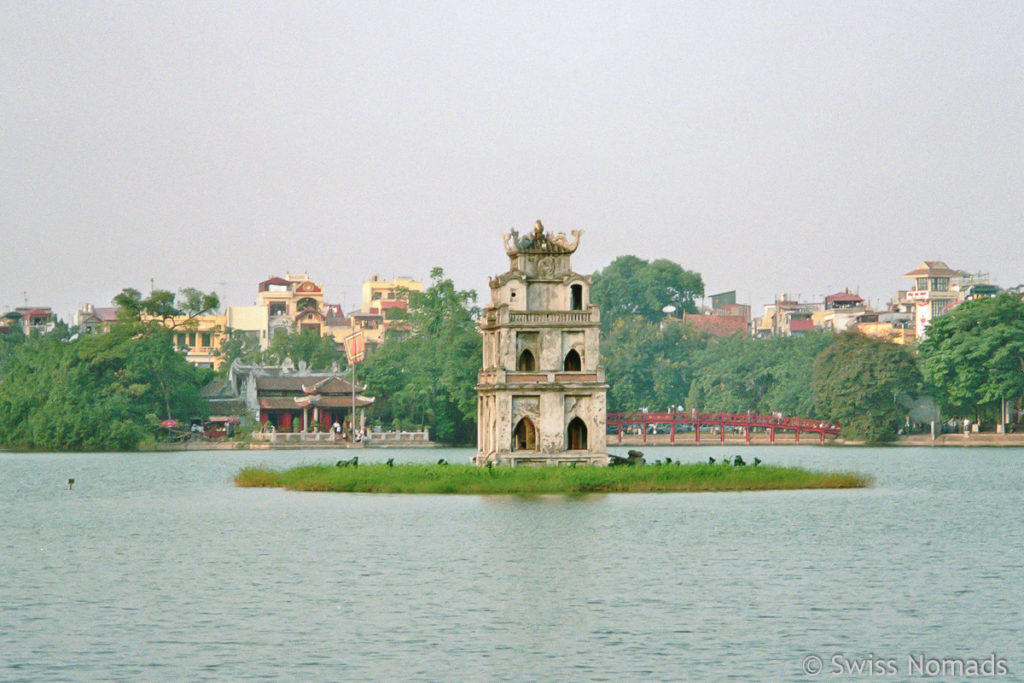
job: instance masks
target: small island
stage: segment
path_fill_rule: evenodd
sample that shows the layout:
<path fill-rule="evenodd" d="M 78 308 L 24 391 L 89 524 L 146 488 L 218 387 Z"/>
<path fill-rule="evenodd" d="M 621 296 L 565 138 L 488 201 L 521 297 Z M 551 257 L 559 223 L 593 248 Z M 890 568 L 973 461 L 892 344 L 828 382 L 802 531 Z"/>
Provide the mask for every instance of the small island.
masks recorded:
<path fill-rule="evenodd" d="M 558 466 L 485 468 L 472 465 L 423 464 L 338 466 L 329 464 L 300 466 L 284 470 L 276 470 L 259 467 L 246 467 L 235 478 L 235 484 L 242 487 L 276 487 L 299 491 L 336 492 L 504 495 L 578 494 L 633 492 L 693 492 L 863 488 L 871 483 L 870 477 L 853 473 L 831 472 L 814 472 L 795 467 L 765 466 L 733 466 L 729 464 L 672 464 L 631 467 Z"/>

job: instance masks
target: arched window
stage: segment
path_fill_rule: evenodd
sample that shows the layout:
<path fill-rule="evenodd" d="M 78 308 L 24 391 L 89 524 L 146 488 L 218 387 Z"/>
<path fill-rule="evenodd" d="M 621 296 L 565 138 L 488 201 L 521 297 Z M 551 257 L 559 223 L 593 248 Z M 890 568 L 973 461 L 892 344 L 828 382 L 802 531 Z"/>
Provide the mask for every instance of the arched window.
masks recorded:
<path fill-rule="evenodd" d="M 581 359 L 579 354 L 575 349 L 571 349 L 567 354 L 564 360 L 564 371 L 576 372 L 581 371 L 582 367 Z"/>
<path fill-rule="evenodd" d="M 319 307 L 317 302 L 314 298 L 306 297 L 299 300 L 296 307 L 298 311 L 313 310 L 318 310 Z"/>
<path fill-rule="evenodd" d="M 587 429 L 585 424 L 579 417 L 575 417 L 570 422 L 567 429 L 568 450 L 586 450 L 588 446 L 587 443 Z"/>
<path fill-rule="evenodd" d="M 533 353 L 528 349 L 524 349 L 520 355 L 517 364 L 517 371 L 524 371 L 528 372 L 536 370 L 536 363 Z"/>
<path fill-rule="evenodd" d="M 582 310 L 583 306 L 583 288 L 581 284 L 573 284 L 571 287 L 571 310 Z"/>
<path fill-rule="evenodd" d="M 536 430 L 530 418 L 524 417 L 519 421 L 514 430 L 512 448 L 513 451 L 527 450 L 536 450 Z"/>

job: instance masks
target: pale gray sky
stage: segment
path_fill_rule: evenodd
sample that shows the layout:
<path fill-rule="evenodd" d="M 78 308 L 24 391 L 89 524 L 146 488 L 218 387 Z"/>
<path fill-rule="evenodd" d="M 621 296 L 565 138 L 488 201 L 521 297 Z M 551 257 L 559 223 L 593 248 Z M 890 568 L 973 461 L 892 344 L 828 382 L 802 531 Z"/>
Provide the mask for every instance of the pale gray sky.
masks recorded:
<path fill-rule="evenodd" d="M 703 274 L 709 293 L 732 289 L 757 312 L 780 291 L 811 299 L 847 287 L 880 304 L 905 284 L 900 276 L 925 259 L 990 274 L 1003 287 L 1024 282 L 1024 2 L 896 2 L 281 3 L 5 2 L 0 5 L 0 309 L 23 304 L 50 305 L 67 319 L 83 300 L 104 306 L 124 286 L 217 289 L 227 304 L 252 303 L 257 282 L 274 273 L 305 272 L 327 284 L 327 300 L 355 305 L 360 282 L 372 274 L 425 276 L 435 264 L 486 299 L 487 276 L 507 269 L 500 233 L 512 227 L 528 231 L 538 217 L 553 231 L 585 230 L 574 267 L 589 273 L 623 254 L 669 258 Z"/>

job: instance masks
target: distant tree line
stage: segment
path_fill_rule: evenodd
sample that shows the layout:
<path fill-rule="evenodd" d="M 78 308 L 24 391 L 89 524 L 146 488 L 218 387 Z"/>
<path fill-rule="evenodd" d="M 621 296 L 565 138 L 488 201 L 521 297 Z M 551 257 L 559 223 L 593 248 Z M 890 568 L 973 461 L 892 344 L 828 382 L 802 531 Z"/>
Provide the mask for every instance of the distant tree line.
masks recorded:
<path fill-rule="evenodd" d="M 841 422 L 844 437 L 876 442 L 892 439 L 908 419 L 923 421 L 936 418 L 935 402 L 942 414 L 992 422 L 1000 419 L 1006 405 L 1012 421 L 1019 423 L 1024 399 L 1024 304 L 1019 293 L 966 302 L 931 323 L 926 340 L 914 348 L 854 333 L 814 332 L 802 337 L 756 339 L 744 334 L 715 338 L 661 312 L 665 302 L 692 313 L 705 288 L 700 275 L 665 260 L 650 262 L 626 255 L 595 274 L 590 298 L 602 308 L 602 349 L 611 411 L 660 410 L 681 405 L 687 410 L 774 413 Z M 47 335 L 24 336 L 18 329 L 0 337 L 0 446 L 30 449 L 130 449 L 159 432 L 159 420 L 205 417 L 208 410 L 199 393 L 214 373 L 191 366 L 173 346 L 173 328 L 219 305 L 215 295 L 186 289 L 178 296 L 159 290 L 147 297 L 127 288 L 116 299 L 122 317 L 109 333 L 69 340 L 65 326 Z M 481 340 L 475 324 L 479 313 L 474 290 L 458 290 L 440 268 L 433 269 L 429 288 L 409 294 L 409 310 L 398 314 L 405 324 L 391 328 L 385 342 L 357 368 L 357 378 L 376 399 L 372 418 L 388 427 L 403 429 L 430 427 L 433 439 L 453 445 L 475 442 L 476 382 L 481 363 Z M 303 332 L 277 335 L 265 352 L 249 336 L 232 334 L 222 350 L 226 361 L 281 362 L 286 356 L 320 370 L 345 361 L 334 340 Z"/>
<path fill-rule="evenodd" d="M 654 285 L 647 293 L 625 284 L 628 280 L 653 282 L 643 274 L 651 264 L 632 256 L 621 257 L 594 276 L 593 300 L 601 306 L 605 329 L 601 349 L 609 388 L 608 401 L 610 411 L 666 410 L 670 405 L 710 412 L 743 412 L 776 413 L 840 422 L 844 437 L 872 442 L 891 440 L 910 420 L 923 422 L 945 416 L 969 417 L 973 421 L 999 421 L 1005 400 L 1013 422 L 1019 422 L 1024 394 L 1024 303 L 1019 295 L 1007 294 L 963 303 L 953 311 L 932 321 L 926 340 L 916 347 L 899 345 L 852 331 L 839 334 L 819 331 L 803 336 L 759 339 L 743 334 L 718 339 L 698 332 L 694 327 L 667 318 L 653 302 L 673 290 L 674 301 L 693 302 L 704 292 L 700 276 L 694 273 Z"/>
<path fill-rule="evenodd" d="M 119 305 L 119 320 L 108 333 L 69 339 L 65 331 L 46 334 L 6 335 L 0 345 L 0 444 L 6 447 L 40 450 L 131 450 L 158 432 L 160 420 L 205 418 L 209 411 L 199 391 L 212 378 L 212 371 L 194 367 L 173 347 L 175 320 L 190 319 L 220 305 L 216 295 L 185 289 L 180 296 L 160 289 L 145 298 L 135 290 L 126 289 L 113 300 Z"/>

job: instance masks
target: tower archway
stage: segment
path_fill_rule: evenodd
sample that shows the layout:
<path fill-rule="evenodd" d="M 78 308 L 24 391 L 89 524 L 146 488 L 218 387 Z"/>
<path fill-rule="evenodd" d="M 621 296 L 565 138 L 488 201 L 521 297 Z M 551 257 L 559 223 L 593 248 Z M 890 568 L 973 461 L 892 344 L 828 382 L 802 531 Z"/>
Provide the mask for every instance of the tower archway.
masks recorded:
<path fill-rule="evenodd" d="M 569 423 L 567 430 L 567 446 L 569 450 L 585 450 L 588 448 L 587 439 L 587 429 L 586 425 L 582 419 L 578 417 L 574 417 Z"/>
<path fill-rule="evenodd" d="M 581 371 L 582 367 L 582 362 L 579 354 L 575 349 L 571 349 L 566 355 L 564 361 L 564 371 L 575 372 Z"/>
<path fill-rule="evenodd" d="M 514 430 L 512 448 L 513 451 L 536 450 L 536 430 L 532 421 L 529 417 L 523 417 L 517 424 Z"/>
<path fill-rule="evenodd" d="M 517 362 L 517 370 L 520 371 L 531 372 L 536 370 L 536 361 L 532 352 L 528 349 L 524 349 L 520 355 Z"/>

